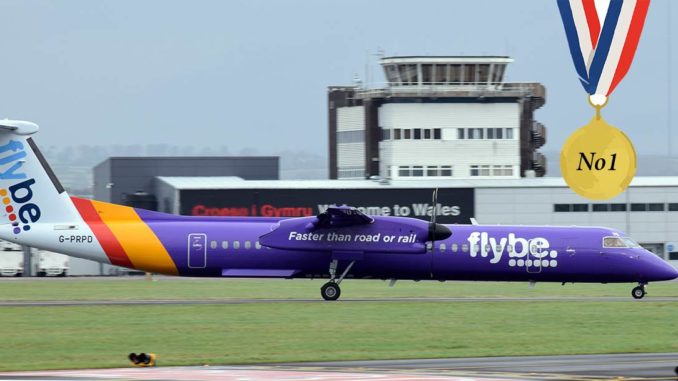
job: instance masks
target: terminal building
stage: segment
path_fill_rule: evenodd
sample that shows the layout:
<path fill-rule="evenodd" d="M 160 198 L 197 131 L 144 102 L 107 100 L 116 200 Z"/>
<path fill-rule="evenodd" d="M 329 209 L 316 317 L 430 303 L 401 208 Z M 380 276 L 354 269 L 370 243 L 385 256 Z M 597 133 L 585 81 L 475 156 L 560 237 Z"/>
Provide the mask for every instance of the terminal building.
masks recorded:
<path fill-rule="evenodd" d="M 506 83 L 503 78 L 511 58 L 502 56 L 463 57 L 407 56 L 382 58 L 380 62 L 387 80 L 386 87 L 334 86 L 328 88 L 329 144 L 329 170 L 331 179 L 364 179 L 374 176 L 390 179 L 449 179 L 542 177 L 546 172 L 546 158 L 536 150 L 546 142 L 545 127 L 534 119 L 534 111 L 545 104 L 545 87 L 538 83 Z"/>

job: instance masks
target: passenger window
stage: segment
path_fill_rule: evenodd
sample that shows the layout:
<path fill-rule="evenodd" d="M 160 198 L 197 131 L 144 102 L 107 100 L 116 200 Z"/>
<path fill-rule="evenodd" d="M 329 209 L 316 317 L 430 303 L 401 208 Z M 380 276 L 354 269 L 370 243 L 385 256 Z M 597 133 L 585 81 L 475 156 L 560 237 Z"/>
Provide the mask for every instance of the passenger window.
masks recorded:
<path fill-rule="evenodd" d="M 258 240 L 257 242 L 256 240 L 255 244 L 255 248 L 258 250 L 261 249 L 262 246 L 261 245 Z"/>
<path fill-rule="evenodd" d="M 475 244 L 474 247 L 474 251 L 478 253 L 481 251 L 480 246 L 479 244 Z"/>
<path fill-rule="evenodd" d="M 457 252 L 458 250 L 458 246 L 457 244 L 453 244 L 451 245 L 451 249 L 453 252 Z"/>
<path fill-rule="evenodd" d="M 469 250 L 469 246 L 467 244 L 463 244 L 462 247 L 462 251 L 464 252 L 468 252 Z"/>
<path fill-rule="evenodd" d="M 486 244 L 484 248 L 486 253 L 489 253 L 491 248 L 492 247 L 488 244 L 487 246 Z"/>
<path fill-rule="evenodd" d="M 501 245 L 496 245 L 495 249 L 496 253 L 499 253 L 503 251 L 503 247 L 502 249 Z"/>
<path fill-rule="evenodd" d="M 512 253 L 513 251 L 513 246 L 509 244 L 506 246 L 507 248 L 508 253 Z"/>
<path fill-rule="evenodd" d="M 222 241 L 221 245 L 222 249 L 228 249 L 229 245 L 228 241 Z"/>
<path fill-rule="evenodd" d="M 234 241 L 233 244 L 233 248 L 235 249 L 239 249 L 240 247 L 240 242 L 238 241 Z"/>
<path fill-rule="evenodd" d="M 212 249 L 216 249 L 217 247 L 217 241 L 213 240 L 210 243 L 210 248 Z"/>
<path fill-rule="evenodd" d="M 245 241 L 244 245 L 245 249 L 250 249 L 251 247 L 251 242 L 249 241 Z"/>
<path fill-rule="evenodd" d="M 446 244 L 442 243 L 439 246 L 439 250 L 440 252 L 444 252 L 446 249 Z"/>

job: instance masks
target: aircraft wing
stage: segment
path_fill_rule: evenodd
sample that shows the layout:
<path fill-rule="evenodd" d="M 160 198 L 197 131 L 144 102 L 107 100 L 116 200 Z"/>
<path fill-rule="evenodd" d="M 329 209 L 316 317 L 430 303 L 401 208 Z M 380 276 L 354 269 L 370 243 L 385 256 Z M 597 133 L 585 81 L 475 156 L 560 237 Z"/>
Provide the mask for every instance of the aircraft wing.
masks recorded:
<path fill-rule="evenodd" d="M 374 218 L 366 215 L 357 209 L 355 208 L 344 205 L 342 206 L 331 206 L 325 211 L 321 213 L 317 216 L 317 220 L 314 224 L 316 228 L 322 228 L 343 227 L 370 224 L 374 222 Z"/>

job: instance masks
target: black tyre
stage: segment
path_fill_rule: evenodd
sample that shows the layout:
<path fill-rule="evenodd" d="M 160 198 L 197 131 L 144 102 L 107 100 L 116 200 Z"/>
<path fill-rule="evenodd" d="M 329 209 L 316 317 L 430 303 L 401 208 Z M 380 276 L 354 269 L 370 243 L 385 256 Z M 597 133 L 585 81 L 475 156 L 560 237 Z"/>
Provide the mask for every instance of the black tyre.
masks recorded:
<path fill-rule="evenodd" d="M 640 286 L 636 286 L 638 287 L 633 288 L 631 293 L 634 299 L 642 299 L 645 295 L 646 293 L 644 287 Z"/>
<path fill-rule="evenodd" d="M 337 300 L 340 296 L 341 293 L 339 285 L 333 282 L 328 282 L 321 287 L 321 294 L 324 300 L 331 301 Z"/>
<path fill-rule="evenodd" d="M 42 271 L 37 272 L 37 277 L 46 277 L 46 272 Z"/>
<path fill-rule="evenodd" d="M 67 271 L 65 270 L 59 274 L 58 277 L 66 277 L 67 275 Z"/>

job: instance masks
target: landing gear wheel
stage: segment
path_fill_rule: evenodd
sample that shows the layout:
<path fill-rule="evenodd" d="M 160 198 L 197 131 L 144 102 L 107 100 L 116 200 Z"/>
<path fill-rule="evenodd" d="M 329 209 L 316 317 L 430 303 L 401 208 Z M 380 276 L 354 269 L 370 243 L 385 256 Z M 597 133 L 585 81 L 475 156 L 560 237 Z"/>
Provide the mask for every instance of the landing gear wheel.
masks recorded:
<path fill-rule="evenodd" d="M 324 300 L 331 301 L 337 300 L 339 297 L 341 293 L 339 285 L 334 282 L 328 282 L 321 287 L 321 294 Z"/>
<path fill-rule="evenodd" d="M 634 299 L 641 299 L 645 296 L 646 292 L 644 287 L 642 286 L 638 286 L 634 288 L 633 287 L 632 293 L 631 293 Z"/>

